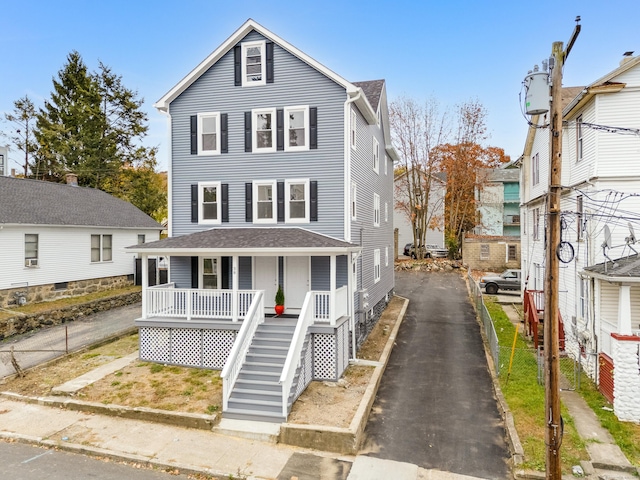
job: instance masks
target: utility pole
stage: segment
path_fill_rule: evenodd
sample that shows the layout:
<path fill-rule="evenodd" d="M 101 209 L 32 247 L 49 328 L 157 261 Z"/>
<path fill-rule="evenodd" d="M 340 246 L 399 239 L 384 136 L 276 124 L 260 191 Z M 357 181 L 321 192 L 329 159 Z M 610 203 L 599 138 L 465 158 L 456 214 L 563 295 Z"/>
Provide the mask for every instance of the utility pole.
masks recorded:
<path fill-rule="evenodd" d="M 562 480 L 560 452 L 563 432 L 563 422 L 561 416 L 559 390 L 559 303 L 558 299 L 559 281 L 559 259 L 557 254 L 561 236 L 560 206 L 561 194 L 562 138 L 562 104 L 561 100 L 562 78 L 562 70 L 567 57 L 582 27 L 577 23 L 566 50 L 563 50 L 563 42 L 554 42 L 552 46 L 553 68 L 551 78 L 550 142 L 551 146 L 549 176 L 549 188 L 547 198 L 547 256 L 546 263 L 544 337 L 545 416 L 546 424 L 545 436 L 546 454 L 546 480 Z M 581 18 L 577 17 L 576 22 Z"/>

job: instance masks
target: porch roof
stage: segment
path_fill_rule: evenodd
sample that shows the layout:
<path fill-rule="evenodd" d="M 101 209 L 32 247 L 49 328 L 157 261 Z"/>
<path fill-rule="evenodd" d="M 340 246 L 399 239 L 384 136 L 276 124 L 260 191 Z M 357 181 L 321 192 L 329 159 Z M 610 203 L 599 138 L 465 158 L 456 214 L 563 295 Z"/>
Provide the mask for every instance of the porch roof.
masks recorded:
<path fill-rule="evenodd" d="M 640 283 L 640 259 L 637 253 L 629 256 L 598 264 L 589 267 L 585 267 L 582 273 L 583 276 L 602 279 L 610 282 L 631 283 Z"/>
<path fill-rule="evenodd" d="M 157 241 L 126 247 L 127 251 L 148 255 L 162 255 L 189 256 L 201 254 L 228 256 L 235 254 L 243 256 L 290 255 L 310 255 L 345 254 L 359 251 L 361 246 L 301 228 L 290 228 L 286 227 L 274 228 L 251 227 L 249 228 L 215 228 L 191 234 L 168 238 Z"/>

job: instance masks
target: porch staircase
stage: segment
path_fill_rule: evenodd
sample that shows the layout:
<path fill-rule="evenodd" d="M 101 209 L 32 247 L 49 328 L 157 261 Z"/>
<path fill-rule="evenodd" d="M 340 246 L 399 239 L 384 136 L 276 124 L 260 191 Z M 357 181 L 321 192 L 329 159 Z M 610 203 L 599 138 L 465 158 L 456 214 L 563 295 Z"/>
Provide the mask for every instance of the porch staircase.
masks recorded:
<path fill-rule="evenodd" d="M 287 419 L 283 414 L 283 402 L 289 399 L 283 399 L 282 388 L 279 381 L 295 329 L 297 318 L 289 318 L 275 317 L 267 319 L 258 326 L 250 346 L 244 363 L 241 368 L 237 379 L 228 401 L 228 407 L 222 414 L 222 418 L 245 420 L 273 422 L 282 423 Z"/>

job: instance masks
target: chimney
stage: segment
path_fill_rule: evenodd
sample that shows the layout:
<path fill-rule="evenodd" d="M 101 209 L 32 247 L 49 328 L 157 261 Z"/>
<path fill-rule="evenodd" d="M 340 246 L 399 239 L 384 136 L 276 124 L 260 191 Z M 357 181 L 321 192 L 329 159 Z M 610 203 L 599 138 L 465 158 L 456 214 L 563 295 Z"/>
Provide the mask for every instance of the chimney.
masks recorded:
<path fill-rule="evenodd" d="M 633 54 L 635 52 L 631 51 L 628 51 L 623 54 L 623 58 L 620 62 L 620 66 L 621 66 L 634 59 Z"/>
<path fill-rule="evenodd" d="M 75 186 L 77 187 L 78 186 L 78 182 L 77 175 L 72 173 L 68 173 L 67 175 L 66 173 L 66 181 L 67 185 Z"/>

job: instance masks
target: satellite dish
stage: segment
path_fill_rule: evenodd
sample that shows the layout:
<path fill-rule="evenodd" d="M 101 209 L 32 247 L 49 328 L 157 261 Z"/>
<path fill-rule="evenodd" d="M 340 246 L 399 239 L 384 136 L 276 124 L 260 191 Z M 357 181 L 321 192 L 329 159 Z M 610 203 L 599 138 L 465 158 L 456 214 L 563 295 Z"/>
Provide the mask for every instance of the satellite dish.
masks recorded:
<path fill-rule="evenodd" d="M 606 248 L 611 248 L 612 243 L 611 242 L 611 233 L 609 228 L 607 224 L 604 227 L 604 233 L 605 239 L 603 244 L 602 245 L 603 249 Z"/>
<path fill-rule="evenodd" d="M 629 237 L 625 238 L 626 245 L 636 254 L 638 253 L 631 245 L 636 243 L 636 239 L 634 231 L 632 224 L 628 221 L 628 226 L 630 234 Z"/>

